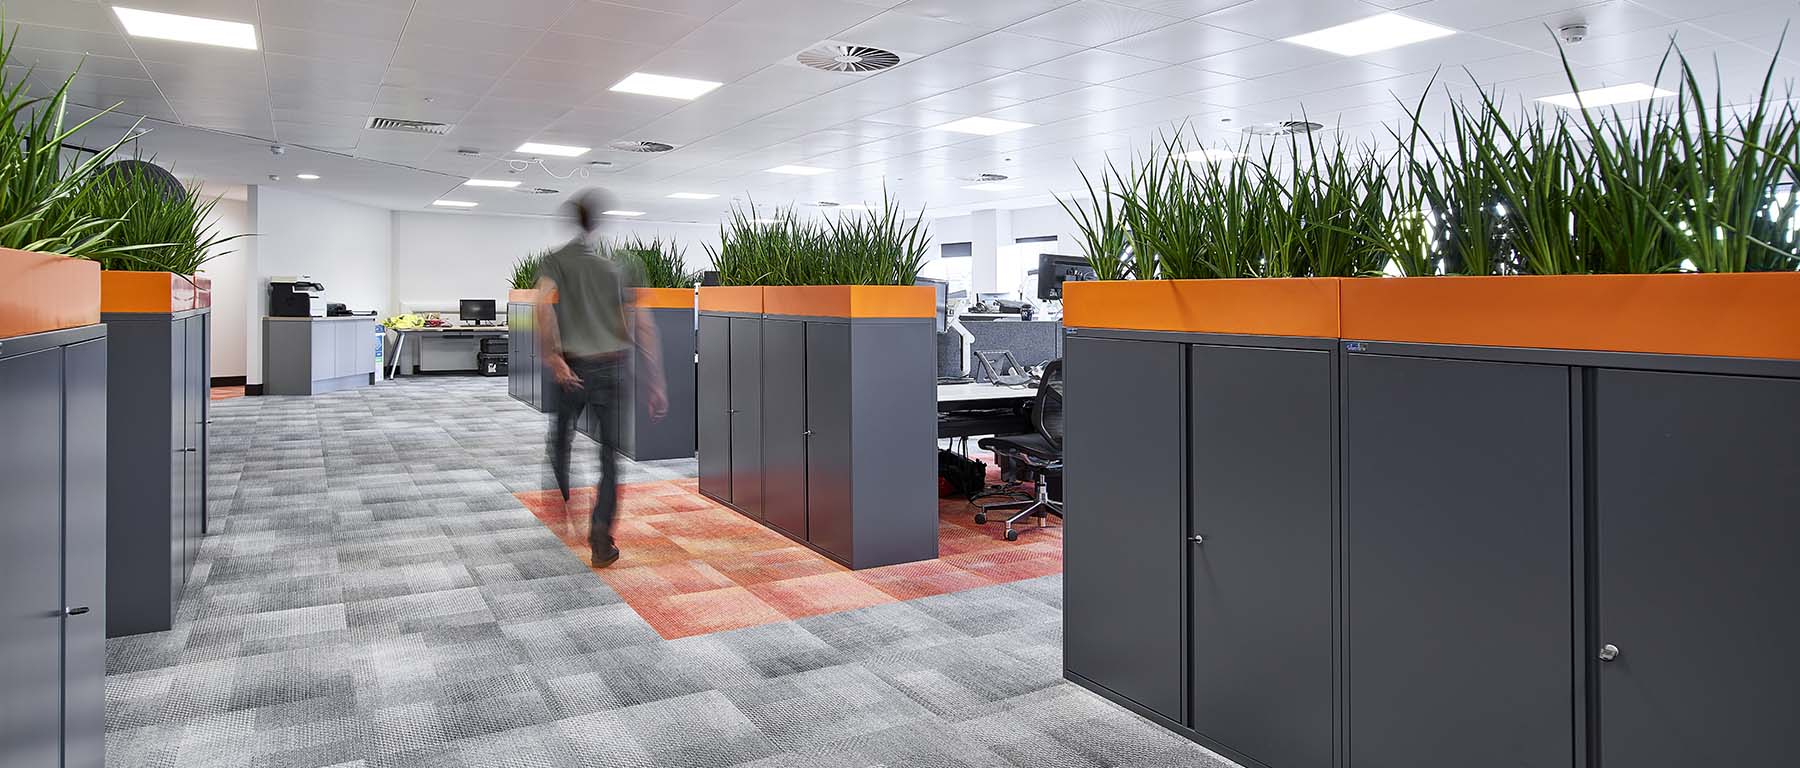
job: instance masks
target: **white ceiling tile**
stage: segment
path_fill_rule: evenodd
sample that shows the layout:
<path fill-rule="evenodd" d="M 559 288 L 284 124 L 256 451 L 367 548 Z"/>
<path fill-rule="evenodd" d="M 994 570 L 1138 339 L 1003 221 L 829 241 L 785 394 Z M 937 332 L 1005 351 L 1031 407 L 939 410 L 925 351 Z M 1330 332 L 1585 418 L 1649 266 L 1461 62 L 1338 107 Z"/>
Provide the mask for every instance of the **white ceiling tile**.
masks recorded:
<path fill-rule="evenodd" d="M 19 45 L 40 49 L 100 55 L 118 58 L 137 58 L 135 53 L 120 34 L 108 32 L 100 32 L 21 23 L 15 24 L 10 17 L 7 21 L 8 35 L 16 30 Z"/>
<path fill-rule="evenodd" d="M 408 42 L 401 45 L 392 58 L 392 66 L 436 72 L 489 77 L 499 77 L 508 71 L 518 57 L 505 54 L 489 53 L 463 49 L 435 46 Z"/>
<path fill-rule="evenodd" d="M 1429 71 L 1440 67 L 1451 68 L 1474 62 L 1516 54 L 1525 49 L 1517 45 L 1475 34 L 1460 34 L 1355 57 L 1356 61 L 1374 63 L 1405 72 Z"/>
<path fill-rule="evenodd" d="M 342 82 L 333 87 L 322 88 L 317 80 L 300 80 L 271 78 L 269 94 L 272 101 L 284 96 L 287 102 L 302 102 L 308 100 L 324 100 L 363 103 L 372 103 L 381 88 L 378 84 Z"/>
<path fill-rule="evenodd" d="M 50 0 L 35 2 L 16 2 L 8 5 L 5 19 L 9 26 L 14 23 L 27 23 L 68 29 L 111 34 L 117 31 L 114 15 L 107 6 L 93 2 L 82 2 L 71 0 Z"/>
<path fill-rule="evenodd" d="M 262 59 L 270 81 L 271 90 L 331 90 L 348 85 L 361 84 L 380 84 L 387 70 L 387 64 L 349 60 L 317 58 L 279 54 L 265 54 Z M 292 87 L 279 87 L 278 82 L 287 84 Z"/>
<path fill-rule="evenodd" d="M 307 147 L 337 151 L 349 151 L 355 148 L 361 133 L 360 128 L 341 128 L 304 124 L 277 122 L 272 125 L 275 133 L 273 138 L 282 142 Z"/>
<path fill-rule="evenodd" d="M 1263 77 L 1316 64 L 1344 60 L 1343 58 L 1323 51 L 1281 42 L 1270 42 L 1230 52 L 1209 56 L 1189 62 L 1187 65 L 1247 79 Z"/>
<path fill-rule="evenodd" d="M 517 56 L 531 51 L 545 33 L 541 30 L 500 24 L 486 23 L 415 13 L 408 20 L 402 42 Z"/>
<path fill-rule="evenodd" d="M 530 45 L 525 56 L 534 59 L 556 61 L 585 66 L 625 65 L 635 68 L 665 49 L 661 46 L 627 43 L 552 31 L 544 33 L 534 44 Z"/>
<path fill-rule="evenodd" d="M 1080 101 L 1051 97 L 1027 102 L 995 111 L 984 116 L 1000 119 L 1030 123 L 1037 126 L 1043 126 L 1076 117 L 1092 114 L 1095 110 L 1089 108 Z"/>
<path fill-rule="evenodd" d="M 304 124 L 327 127 L 363 129 L 375 105 L 369 102 L 339 101 L 316 97 L 297 96 L 292 94 L 274 94 L 270 101 L 272 117 L 277 123 Z"/>
<path fill-rule="evenodd" d="M 1046 13 L 1008 28 L 1010 32 L 1088 46 L 1099 46 L 1174 23 L 1180 19 L 1100 0 L 1080 0 L 1074 3 Z"/>
<path fill-rule="evenodd" d="M 555 26 L 558 31 L 642 44 L 667 45 L 681 39 L 705 22 L 705 18 L 643 9 L 592 0 L 577 0 Z"/>
<path fill-rule="evenodd" d="M 1260 38 L 1192 21 L 1184 21 L 1111 43 L 1105 46 L 1105 50 L 1171 63 L 1181 63 L 1216 54 L 1248 47 L 1264 41 Z"/>
<path fill-rule="evenodd" d="M 1176 65 L 1106 82 L 1111 87 L 1158 95 L 1179 95 L 1238 82 L 1240 78 L 1194 67 Z"/>
<path fill-rule="evenodd" d="M 984 114 L 1023 102 L 1023 99 L 1002 97 L 960 89 L 917 101 L 914 105 L 923 108 L 938 111 L 965 114 Z"/>
<path fill-rule="evenodd" d="M 1198 17 L 1200 22 L 1272 40 L 1316 30 L 1383 13 L 1386 9 L 1355 0 L 1250 0 L 1250 1 Z"/>
<path fill-rule="evenodd" d="M 478 90 L 447 89 L 441 90 L 408 86 L 382 86 L 377 92 L 374 102 L 382 107 L 383 115 L 413 119 L 433 119 L 440 122 L 445 120 L 433 118 L 416 117 L 417 113 L 429 112 L 434 113 L 450 112 L 458 115 L 475 106 L 486 92 L 485 88 Z"/>
<path fill-rule="evenodd" d="M 938 111 L 909 105 L 880 112 L 866 117 L 869 121 L 885 123 L 913 128 L 927 128 L 939 126 L 969 116 L 965 114 Z"/>
<path fill-rule="evenodd" d="M 74 52 L 43 50 L 16 46 L 10 50 L 12 55 L 8 63 L 9 68 L 16 68 L 22 71 L 34 67 L 43 71 L 80 72 L 111 77 L 149 78 L 148 74 L 142 64 L 134 58 L 119 58 L 106 56 L 86 55 Z"/>
<path fill-rule="evenodd" d="M 933 59 L 1008 69 L 1020 69 L 1082 51 L 1084 46 L 1005 32 L 993 32 L 936 54 Z"/>
<path fill-rule="evenodd" d="M 407 26 L 407 13 L 402 10 L 393 10 L 350 2 L 340 2 L 336 0 L 308 0 L 302 3 L 289 0 L 263 0 L 259 5 L 258 24 L 319 31 L 351 36 L 396 40 Z"/>
<path fill-rule="evenodd" d="M 1780 34 L 1784 27 L 1795 33 L 1788 36 L 1791 41 L 1800 35 L 1800 16 L 1800 2 L 1785 1 L 1777 3 L 1767 3 L 1748 8 L 1727 9 L 1714 3 L 1693 4 L 1695 15 L 1689 21 L 1694 26 L 1725 37 L 1741 40 Z M 1686 14 L 1670 12 L 1669 16 L 1682 16 Z"/>
<path fill-rule="evenodd" d="M 1034 66 L 1028 70 L 1033 73 L 1092 83 L 1102 83 L 1162 68 L 1164 63 L 1099 49 L 1090 49 L 1080 53 Z"/>
<path fill-rule="evenodd" d="M 963 24 L 891 11 L 882 13 L 841 33 L 838 38 L 849 43 L 873 46 L 893 51 L 920 54 L 934 53 L 973 39 L 990 30 Z"/>
<path fill-rule="evenodd" d="M 886 88 L 890 86 L 908 84 L 927 89 L 934 89 L 930 95 L 946 90 L 965 86 L 1007 74 L 1007 69 L 961 64 L 928 57 L 880 74 L 868 81 L 864 87 Z"/>
<path fill-rule="evenodd" d="M 615 4 L 693 16 L 710 17 L 724 11 L 734 4 L 738 0 L 610 0 Z"/>
<path fill-rule="evenodd" d="M 1502 24 L 1569 12 L 1586 7 L 1601 5 L 1600 0 L 1515 0 L 1503 3 L 1482 3 L 1465 0 L 1428 0 L 1398 10 L 1403 15 L 1443 25 L 1461 31 L 1475 31 Z"/>
<path fill-rule="evenodd" d="M 716 22 L 764 26 L 803 26 L 822 39 L 860 23 L 880 13 L 879 9 L 840 0 L 741 0 L 712 18 Z"/>
<path fill-rule="evenodd" d="M 988 29 L 1000 29 L 1069 4 L 1076 0 L 1009 0 L 1005 2 L 971 2 L 967 0 L 909 0 L 893 7 L 894 12 L 961 23 Z"/>
<path fill-rule="evenodd" d="M 970 85 L 962 89 L 966 92 L 985 94 L 1021 101 L 1026 101 L 1075 90 L 1089 85 L 1081 81 L 1053 77 L 1026 72 L 1015 72 Z"/>
<path fill-rule="evenodd" d="M 679 100 L 629 93 L 602 91 L 593 97 L 577 105 L 637 114 L 652 117 L 667 114 L 690 104 Z"/>
<path fill-rule="evenodd" d="M 1767 0 L 1708 0 L 1702 3 L 1691 0 L 1633 0 L 1636 4 L 1678 20 L 1698 19 L 1717 15 L 1744 12 L 1756 12 L 1779 27 L 1779 19 L 1800 14 L 1796 9 L 1796 4 L 1791 2 Z"/>
<path fill-rule="evenodd" d="M 416 0 L 413 12 L 498 24 L 504 24 L 541 29 L 547 29 L 554 25 L 571 6 L 589 0 L 507 0 L 503 2 L 488 0 Z"/>
<path fill-rule="evenodd" d="M 339 35 L 267 25 L 259 26 L 260 41 L 265 52 L 315 57 L 386 63 L 394 57 L 396 42 Z"/>

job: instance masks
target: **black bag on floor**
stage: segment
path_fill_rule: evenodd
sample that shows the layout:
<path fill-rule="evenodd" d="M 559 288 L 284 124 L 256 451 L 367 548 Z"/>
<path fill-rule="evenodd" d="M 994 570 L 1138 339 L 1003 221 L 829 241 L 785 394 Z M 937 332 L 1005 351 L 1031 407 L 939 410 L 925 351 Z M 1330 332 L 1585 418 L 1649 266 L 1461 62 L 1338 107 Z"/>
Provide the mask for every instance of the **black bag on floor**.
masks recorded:
<path fill-rule="evenodd" d="M 985 462 L 969 458 L 952 450 L 940 449 L 938 454 L 940 485 L 940 498 L 969 498 L 982 491 L 985 485 L 987 466 Z"/>

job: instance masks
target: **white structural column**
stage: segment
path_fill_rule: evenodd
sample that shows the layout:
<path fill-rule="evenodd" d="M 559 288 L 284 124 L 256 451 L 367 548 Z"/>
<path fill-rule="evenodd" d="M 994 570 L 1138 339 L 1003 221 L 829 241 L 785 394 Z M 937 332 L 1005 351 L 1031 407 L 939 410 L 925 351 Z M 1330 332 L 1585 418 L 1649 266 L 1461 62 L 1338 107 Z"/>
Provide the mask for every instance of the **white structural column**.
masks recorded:
<path fill-rule="evenodd" d="M 1000 292 L 998 270 L 1000 249 L 1013 244 L 1012 217 L 1010 210 L 975 210 L 971 215 L 970 233 L 972 258 L 971 281 L 973 291 L 977 293 Z"/>

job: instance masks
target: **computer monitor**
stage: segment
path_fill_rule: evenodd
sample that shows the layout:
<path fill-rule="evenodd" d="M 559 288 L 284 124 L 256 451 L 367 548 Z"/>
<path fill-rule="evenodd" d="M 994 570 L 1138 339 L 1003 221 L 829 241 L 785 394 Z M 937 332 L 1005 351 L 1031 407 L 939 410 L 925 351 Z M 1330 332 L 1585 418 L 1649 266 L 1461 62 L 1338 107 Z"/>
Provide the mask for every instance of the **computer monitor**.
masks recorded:
<path fill-rule="evenodd" d="M 492 299 L 460 299 L 460 320 L 467 322 L 472 322 L 479 325 L 484 322 L 493 322 L 496 318 L 496 301 Z"/>
<path fill-rule="evenodd" d="M 1037 275 L 1038 279 L 1037 296 L 1040 300 L 1047 301 L 1060 300 L 1063 293 L 1062 284 L 1067 281 L 1089 281 L 1097 279 L 1097 274 L 1085 257 L 1050 254 L 1040 254 Z"/>
<path fill-rule="evenodd" d="M 935 287 L 936 321 L 936 332 L 943 333 L 948 330 L 948 314 L 949 282 L 940 280 L 920 277 L 915 279 L 915 285 L 929 285 Z"/>

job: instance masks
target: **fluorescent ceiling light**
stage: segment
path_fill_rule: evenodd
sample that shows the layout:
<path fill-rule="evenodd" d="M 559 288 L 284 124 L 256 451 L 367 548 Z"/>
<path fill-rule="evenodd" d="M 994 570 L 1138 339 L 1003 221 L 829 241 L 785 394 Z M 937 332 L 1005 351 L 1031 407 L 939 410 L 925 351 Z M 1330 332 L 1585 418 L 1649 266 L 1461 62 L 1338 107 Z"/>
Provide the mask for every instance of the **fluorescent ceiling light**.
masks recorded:
<path fill-rule="evenodd" d="M 963 186 L 963 189 L 983 191 L 1010 191 L 1019 189 L 1019 185 L 996 182 L 986 182 Z"/>
<path fill-rule="evenodd" d="M 602 212 L 604 215 L 624 217 L 636 217 L 645 215 L 645 212 L 628 210 L 607 210 Z"/>
<path fill-rule="evenodd" d="M 1202 149 L 1184 153 L 1183 158 L 1189 161 L 1220 162 L 1232 162 L 1243 155 L 1239 152 L 1222 149 Z"/>
<path fill-rule="evenodd" d="M 816 167 L 797 165 L 782 165 L 776 167 L 767 169 L 767 172 L 780 174 L 793 175 L 810 176 L 824 174 L 832 171 L 829 169 Z"/>
<path fill-rule="evenodd" d="M 520 186 L 521 182 L 516 180 L 483 179 L 477 178 L 472 178 L 464 182 L 463 186 L 476 187 L 505 188 L 514 188 Z"/>
<path fill-rule="evenodd" d="M 956 132 L 988 136 L 997 135 L 1030 127 L 1034 124 L 1014 121 L 983 117 L 968 117 L 938 126 L 938 129 Z"/>
<path fill-rule="evenodd" d="M 253 24 L 158 12 L 115 6 L 113 10 L 128 33 L 133 36 L 252 50 L 258 49 L 256 30 Z"/>
<path fill-rule="evenodd" d="M 650 74 L 639 72 L 630 75 L 610 88 L 612 91 L 686 100 L 692 100 L 722 85 L 720 82 Z"/>
<path fill-rule="evenodd" d="M 1593 89 L 1539 98 L 1539 101 L 1570 109 L 1591 108 L 1616 104 L 1657 99 L 1675 95 L 1673 92 L 1643 83 L 1631 83 L 1623 85 Z"/>
<path fill-rule="evenodd" d="M 1287 38 L 1283 41 L 1347 56 L 1356 56 L 1399 47 L 1455 34 L 1455 30 L 1393 13 L 1385 13 L 1355 21 Z"/>
<path fill-rule="evenodd" d="M 295 176 L 301 180 L 317 180 L 321 178 L 319 175 L 311 173 L 300 173 Z"/>
<path fill-rule="evenodd" d="M 665 196 L 670 199 L 693 200 L 707 200 L 717 198 L 717 194 L 706 193 L 676 192 Z"/>
<path fill-rule="evenodd" d="M 446 199 L 437 199 L 432 204 L 433 206 L 455 208 L 473 208 L 479 204 L 475 202 Z"/>
<path fill-rule="evenodd" d="M 544 155 L 560 157 L 578 157 L 589 152 L 591 148 L 572 146 L 530 142 L 525 142 L 514 151 L 519 153 L 537 155 Z"/>

